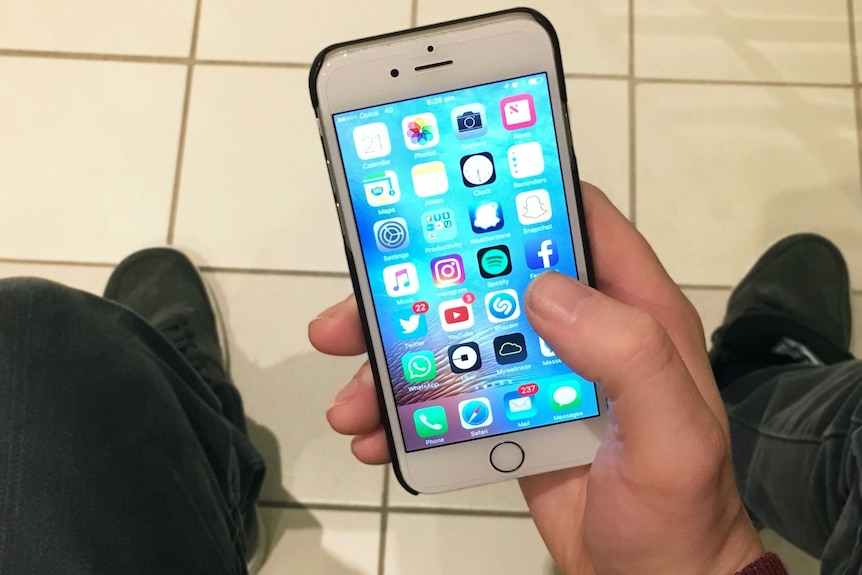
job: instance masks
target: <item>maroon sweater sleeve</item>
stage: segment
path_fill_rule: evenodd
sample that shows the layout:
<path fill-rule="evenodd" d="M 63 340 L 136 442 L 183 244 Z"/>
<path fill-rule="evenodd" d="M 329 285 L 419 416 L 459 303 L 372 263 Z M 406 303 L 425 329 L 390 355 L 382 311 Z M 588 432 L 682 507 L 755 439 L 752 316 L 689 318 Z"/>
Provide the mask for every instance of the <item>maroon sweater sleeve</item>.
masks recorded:
<path fill-rule="evenodd" d="M 736 574 L 737 575 L 788 575 L 788 574 L 778 556 L 774 553 L 769 552 L 765 555 Z"/>

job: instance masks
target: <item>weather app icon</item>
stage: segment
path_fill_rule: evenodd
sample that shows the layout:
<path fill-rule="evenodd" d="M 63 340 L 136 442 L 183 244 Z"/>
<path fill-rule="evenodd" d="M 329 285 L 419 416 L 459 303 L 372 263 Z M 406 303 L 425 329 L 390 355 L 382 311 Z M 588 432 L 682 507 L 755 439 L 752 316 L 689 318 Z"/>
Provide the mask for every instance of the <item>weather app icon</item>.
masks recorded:
<path fill-rule="evenodd" d="M 521 312 L 517 291 L 509 289 L 490 293 L 485 297 L 485 304 L 489 321 L 493 323 L 501 323 L 514 320 L 520 317 Z"/>
<path fill-rule="evenodd" d="M 478 234 L 497 231 L 503 228 L 504 222 L 502 208 L 497 201 L 493 201 L 472 205 L 469 211 L 470 219 L 473 232 Z"/>

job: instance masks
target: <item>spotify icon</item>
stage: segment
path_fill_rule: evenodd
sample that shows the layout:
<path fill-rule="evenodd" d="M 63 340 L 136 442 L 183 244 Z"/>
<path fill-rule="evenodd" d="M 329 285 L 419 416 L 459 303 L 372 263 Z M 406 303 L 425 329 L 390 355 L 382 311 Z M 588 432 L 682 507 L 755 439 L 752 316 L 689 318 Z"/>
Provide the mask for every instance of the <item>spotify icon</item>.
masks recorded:
<path fill-rule="evenodd" d="M 507 275 L 512 272 L 510 253 L 507 246 L 502 245 L 482 249 L 478 253 L 478 260 L 480 272 L 483 278 L 492 278 Z"/>

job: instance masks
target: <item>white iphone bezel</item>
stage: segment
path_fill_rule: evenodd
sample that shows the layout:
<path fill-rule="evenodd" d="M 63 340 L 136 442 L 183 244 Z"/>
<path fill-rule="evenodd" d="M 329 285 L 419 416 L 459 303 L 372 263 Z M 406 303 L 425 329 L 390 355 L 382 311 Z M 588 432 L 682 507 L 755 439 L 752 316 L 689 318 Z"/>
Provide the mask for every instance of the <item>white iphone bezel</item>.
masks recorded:
<path fill-rule="evenodd" d="M 599 416 L 584 420 L 565 422 L 411 452 L 406 451 L 376 314 L 333 120 L 333 114 L 544 72 L 547 76 L 579 276 L 590 281 L 577 202 L 574 158 L 569 135 L 566 103 L 561 97 L 559 70 L 553 35 L 531 12 L 513 11 L 365 41 L 332 48 L 320 62 L 312 91 L 316 92 L 318 120 L 348 257 L 352 260 L 354 283 L 364 306 L 374 366 L 381 387 L 398 476 L 409 490 L 424 493 L 441 492 L 590 463 L 604 435 L 606 420 L 606 402 L 599 389 Z M 501 473 L 490 464 L 490 452 L 500 443 L 514 441 L 524 450 L 524 462 L 515 472 Z M 452 60 L 452 64 L 418 71 L 417 67 Z M 398 69 L 398 78 L 389 72 Z"/>

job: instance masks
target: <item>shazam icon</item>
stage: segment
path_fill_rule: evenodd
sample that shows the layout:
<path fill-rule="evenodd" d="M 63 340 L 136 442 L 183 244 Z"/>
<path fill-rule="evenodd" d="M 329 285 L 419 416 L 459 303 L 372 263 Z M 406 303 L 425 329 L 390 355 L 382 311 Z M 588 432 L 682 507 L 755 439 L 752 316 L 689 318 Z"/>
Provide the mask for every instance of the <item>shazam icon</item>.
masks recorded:
<path fill-rule="evenodd" d="M 463 373 L 477 370 L 481 368 L 482 364 L 478 344 L 471 342 L 467 342 L 452 346 L 448 350 L 448 354 L 451 368 L 453 373 Z"/>
<path fill-rule="evenodd" d="M 509 289 L 490 293 L 485 298 L 485 305 L 489 321 L 493 323 L 501 323 L 515 320 L 519 317 L 521 313 L 517 291 Z"/>

